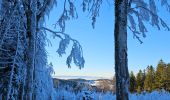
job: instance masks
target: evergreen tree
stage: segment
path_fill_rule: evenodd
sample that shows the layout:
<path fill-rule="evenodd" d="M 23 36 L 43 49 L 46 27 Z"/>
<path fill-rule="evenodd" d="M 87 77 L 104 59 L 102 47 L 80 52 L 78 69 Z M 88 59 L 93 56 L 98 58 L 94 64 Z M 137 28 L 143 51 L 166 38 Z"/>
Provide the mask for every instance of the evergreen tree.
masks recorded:
<path fill-rule="evenodd" d="M 144 82 L 143 77 L 144 79 L 144 73 L 143 75 L 142 70 L 139 70 L 138 74 L 137 72 L 136 81 L 136 88 L 138 93 L 142 92 L 143 90 L 143 86 Z"/>
<path fill-rule="evenodd" d="M 165 89 L 166 85 L 165 83 L 166 81 L 166 65 L 163 61 L 162 59 L 161 59 L 158 64 L 157 66 L 155 78 L 155 88 L 159 90 L 161 89 Z"/>
<path fill-rule="evenodd" d="M 144 68 L 143 73 L 142 81 L 143 83 L 142 82 L 143 89 L 144 91 L 144 84 L 146 77 L 146 70 Z"/>
<path fill-rule="evenodd" d="M 154 84 L 155 72 L 153 66 L 148 66 L 147 68 L 146 77 L 144 83 L 144 89 L 147 91 L 151 92 L 154 88 Z"/>
<path fill-rule="evenodd" d="M 167 64 L 166 73 L 167 74 L 166 81 L 166 90 L 170 92 L 170 63 Z"/>
<path fill-rule="evenodd" d="M 136 92 L 136 79 L 134 74 L 133 71 L 131 71 L 130 76 L 130 81 L 129 90 L 131 93 Z"/>

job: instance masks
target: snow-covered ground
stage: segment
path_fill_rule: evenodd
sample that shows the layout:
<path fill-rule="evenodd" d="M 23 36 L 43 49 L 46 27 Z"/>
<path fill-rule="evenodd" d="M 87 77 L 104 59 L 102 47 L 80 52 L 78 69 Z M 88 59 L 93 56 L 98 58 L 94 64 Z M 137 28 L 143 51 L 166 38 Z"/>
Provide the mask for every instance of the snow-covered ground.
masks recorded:
<path fill-rule="evenodd" d="M 65 90 L 57 90 L 57 100 L 83 100 L 84 97 L 85 99 L 86 100 L 115 100 L 115 95 L 111 93 L 107 92 L 108 93 L 98 93 L 87 91 L 83 91 L 76 94 L 71 92 L 69 92 Z M 144 92 L 146 93 L 136 94 L 129 94 L 129 100 L 170 100 L 170 93 L 164 91 L 160 92 L 156 91 L 151 92 L 153 93 L 148 93 Z"/>

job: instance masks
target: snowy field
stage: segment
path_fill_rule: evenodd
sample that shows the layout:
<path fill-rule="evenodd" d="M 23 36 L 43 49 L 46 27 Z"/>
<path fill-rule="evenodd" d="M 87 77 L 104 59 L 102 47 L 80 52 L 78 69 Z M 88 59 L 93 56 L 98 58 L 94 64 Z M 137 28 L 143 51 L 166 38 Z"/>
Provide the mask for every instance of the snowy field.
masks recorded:
<path fill-rule="evenodd" d="M 116 100 L 115 97 L 116 96 L 111 93 L 94 93 L 87 91 L 75 94 L 76 93 L 72 93 L 64 90 L 57 90 L 57 100 Z M 170 93 L 164 91 L 160 92 L 154 91 L 152 93 L 148 93 L 134 94 L 130 94 L 129 96 L 129 100 L 170 100 Z"/>

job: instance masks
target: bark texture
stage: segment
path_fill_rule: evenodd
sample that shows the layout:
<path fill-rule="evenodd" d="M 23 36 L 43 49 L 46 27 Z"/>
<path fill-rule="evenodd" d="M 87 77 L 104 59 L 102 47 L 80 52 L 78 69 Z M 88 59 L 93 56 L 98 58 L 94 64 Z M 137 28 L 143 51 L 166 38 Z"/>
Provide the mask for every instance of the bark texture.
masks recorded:
<path fill-rule="evenodd" d="M 33 84 L 34 84 L 33 81 L 33 75 L 35 67 L 34 64 L 35 66 L 35 40 L 37 23 L 36 16 L 37 7 L 36 3 L 37 4 L 35 0 L 30 0 L 30 7 L 27 8 L 29 8 L 27 14 L 27 28 L 28 26 L 27 33 L 29 42 L 28 43 L 28 48 L 27 50 L 28 54 L 27 52 L 28 56 L 28 61 L 27 65 L 28 63 L 27 72 L 27 81 L 26 90 L 27 88 L 26 93 L 26 100 L 32 100 L 33 98 L 33 87 L 34 89 Z"/>
<path fill-rule="evenodd" d="M 119 100 L 128 100 L 128 94 L 129 78 L 128 67 L 127 50 L 127 10 L 128 0 L 115 0 L 115 28 L 114 32 L 115 42 L 115 63 L 116 81 L 116 99 Z"/>

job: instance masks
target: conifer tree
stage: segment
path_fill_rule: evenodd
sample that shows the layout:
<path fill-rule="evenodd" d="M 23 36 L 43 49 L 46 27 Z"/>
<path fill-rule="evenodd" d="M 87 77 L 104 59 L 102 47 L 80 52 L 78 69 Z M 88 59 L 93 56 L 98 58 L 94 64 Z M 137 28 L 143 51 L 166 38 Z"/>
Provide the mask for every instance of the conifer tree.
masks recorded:
<path fill-rule="evenodd" d="M 155 72 L 153 66 L 151 65 L 152 66 L 148 66 L 146 72 L 147 70 L 146 75 L 146 77 L 144 83 L 144 90 L 151 92 L 154 88 L 154 84 Z"/>
<path fill-rule="evenodd" d="M 167 66 L 166 70 L 167 76 L 166 78 L 167 82 L 166 84 L 167 86 L 166 90 L 170 92 L 170 63 L 168 63 Z"/>
<path fill-rule="evenodd" d="M 142 87 L 143 85 L 143 91 L 144 89 L 144 82 L 146 78 L 146 70 L 144 68 L 143 72 L 142 83 L 143 81 Z"/>
<path fill-rule="evenodd" d="M 139 92 L 143 91 L 143 75 L 142 70 L 139 70 L 139 73 L 138 71 L 136 79 L 137 87 L 136 88 L 138 93 L 141 93 Z"/>
<path fill-rule="evenodd" d="M 129 90 L 131 93 L 136 92 L 136 79 L 134 74 L 133 71 L 131 71 L 130 76 L 130 81 Z"/>
<path fill-rule="evenodd" d="M 166 83 L 165 85 L 166 77 L 166 65 L 162 59 L 161 59 L 158 64 L 157 66 L 155 78 L 155 88 L 160 89 L 158 90 L 162 89 L 166 89 L 165 88 Z"/>

